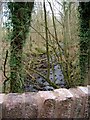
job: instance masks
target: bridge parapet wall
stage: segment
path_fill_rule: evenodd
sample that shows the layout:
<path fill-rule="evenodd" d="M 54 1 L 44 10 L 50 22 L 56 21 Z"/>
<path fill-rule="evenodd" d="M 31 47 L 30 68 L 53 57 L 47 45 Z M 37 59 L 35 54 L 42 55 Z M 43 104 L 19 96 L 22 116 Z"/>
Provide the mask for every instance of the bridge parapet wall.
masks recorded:
<path fill-rule="evenodd" d="M 53 91 L 47 91 L 31 92 L 19 94 L 20 93 L 18 93 L 0 94 L 0 119 L 6 118 L 11 119 L 16 118 L 14 119 L 21 118 L 25 118 L 29 119 L 34 118 L 89 118 L 90 104 L 90 86 L 85 86 L 87 87 L 78 86 L 80 87 L 67 89 L 64 88 L 56 89 Z"/>

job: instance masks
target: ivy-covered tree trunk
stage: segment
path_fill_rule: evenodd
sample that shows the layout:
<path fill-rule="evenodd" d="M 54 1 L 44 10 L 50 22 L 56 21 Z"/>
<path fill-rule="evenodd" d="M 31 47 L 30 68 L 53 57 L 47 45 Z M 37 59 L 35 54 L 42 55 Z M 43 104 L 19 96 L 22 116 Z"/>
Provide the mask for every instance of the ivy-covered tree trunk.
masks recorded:
<path fill-rule="evenodd" d="M 7 4 L 9 5 L 8 6 L 10 10 L 10 14 L 12 27 L 13 30 L 12 33 L 10 45 L 10 68 L 11 72 L 10 77 L 10 92 L 22 92 L 23 90 L 23 78 L 22 74 L 23 75 L 22 71 L 23 67 L 22 60 L 23 46 L 25 42 L 26 38 L 26 35 L 29 30 L 30 22 L 31 18 L 31 14 L 34 4 L 34 2 L 11 2 Z"/>
<path fill-rule="evenodd" d="M 90 70 L 90 2 L 80 2 L 79 5 L 80 20 L 80 64 L 81 76 L 82 84 L 84 84 L 86 80 L 90 80 L 88 79 L 90 72 L 89 74 Z"/>

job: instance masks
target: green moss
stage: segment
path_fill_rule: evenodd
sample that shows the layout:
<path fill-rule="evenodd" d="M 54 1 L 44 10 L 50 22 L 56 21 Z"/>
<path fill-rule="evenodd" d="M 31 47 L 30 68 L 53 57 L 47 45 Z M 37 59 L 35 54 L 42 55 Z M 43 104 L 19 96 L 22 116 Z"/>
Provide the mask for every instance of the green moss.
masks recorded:
<path fill-rule="evenodd" d="M 31 13 L 33 8 L 34 2 L 9 2 L 8 5 L 9 10 L 10 8 L 9 20 L 11 20 L 11 26 L 9 26 L 13 28 L 11 37 L 10 46 L 10 68 L 11 72 L 10 77 L 10 92 L 22 92 L 23 90 L 23 81 L 24 83 L 23 74 L 23 68 L 22 59 L 23 47 L 26 40 L 27 34 L 28 33 L 31 19 Z"/>
<path fill-rule="evenodd" d="M 81 77 L 82 84 L 84 84 L 85 81 L 87 77 L 89 62 L 88 61 L 89 57 L 89 53 L 90 49 L 89 51 L 90 43 L 90 29 L 89 25 L 90 15 L 90 2 L 81 2 L 80 4 L 79 2 L 79 6 L 80 20 L 80 58 L 79 56 L 80 63 Z"/>

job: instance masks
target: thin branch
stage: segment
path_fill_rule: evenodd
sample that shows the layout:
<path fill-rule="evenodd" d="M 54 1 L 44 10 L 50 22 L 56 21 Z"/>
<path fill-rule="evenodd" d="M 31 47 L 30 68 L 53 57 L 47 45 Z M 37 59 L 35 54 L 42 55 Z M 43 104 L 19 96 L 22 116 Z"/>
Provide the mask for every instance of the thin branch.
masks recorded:
<path fill-rule="evenodd" d="M 59 86 L 58 86 L 49 79 L 46 78 L 48 77 L 46 77 L 38 71 L 33 69 L 29 68 L 29 70 L 39 75 L 47 81 L 51 86 L 55 88 L 59 88 Z M 29 71 L 25 69 L 25 70 L 28 74 L 29 75 L 30 75 Z M 24 61 L 23 64 L 25 64 Z"/>
<path fill-rule="evenodd" d="M 62 48 L 61 45 L 59 43 L 57 35 L 57 31 L 55 22 L 53 9 L 50 2 L 48 2 L 50 6 L 50 8 L 52 12 L 52 16 L 53 24 L 55 35 L 55 39 L 58 46 L 59 53 L 61 61 L 62 61 L 62 50 L 61 52 Z"/>
<path fill-rule="evenodd" d="M 58 86 L 49 79 L 46 78 L 46 77 L 36 70 L 29 68 L 31 71 L 39 75 L 45 79 L 51 86 L 55 88 L 60 88 Z"/>
<path fill-rule="evenodd" d="M 59 5 L 63 7 L 63 3 L 62 5 L 59 1 L 56 0 L 56 1 Z"/>
<path fill-rule="evenodd" d="M 3 74 L 4 72 L 4 78 L 5 76 L 6 80 L 5 79 L 3 83 L 4 87 L 4 91 L 5 93 L 6 86 L 6 82 L 10 80 L 9 79 L 6 75 L 6 66 L 8 55 L 8 51 L 7 49 L 6 54 L 4 64 L 4 69 Z"/>
<path fill-rule="evenodd" d="M 48 36 L 47 23 L 47 19 L 46 10 L 45 1 L 43 6 L 44 8 L 44 12 L 45 24 L 45 28 L 46 40 L 46 51 L 48 64 L 47 75 L 47 79 L 49 79 L 50 73 L 50 65 L 49 52 L 48 40 Z"/>
<path fill-rule="evenodd" d="M 58 23 L 60 23 L 60 25 L 64 27 L 64 25 L 54 16 Z"/>
<path fill-rule="evenodd" d="M 6 54 L 4 64 L 4 72 L 3 70 L 5 78 L 7 79 L 6 72 L 6 66 L 8 55 L 8 51 L 7 49 Z"/>

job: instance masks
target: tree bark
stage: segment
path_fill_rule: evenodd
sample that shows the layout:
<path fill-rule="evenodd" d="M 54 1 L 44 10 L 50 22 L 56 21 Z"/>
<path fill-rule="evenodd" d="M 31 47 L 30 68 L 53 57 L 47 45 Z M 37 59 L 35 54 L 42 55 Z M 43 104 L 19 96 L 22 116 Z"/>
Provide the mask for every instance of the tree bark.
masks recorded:
<path fill-rule="evenodd" d="M 90 47 L 89 49 L 90 45 L 90 28 L 89 24 L 90 18 L 90 2 L 80 2 L 79 5 L 80 21 L 80 64 L 81 76 L 82 84 L 83 84 L 87 81 L 90 83 L 88 80 L 90 79 L 88 79 L 89 75 L 88 76 L 90 69 Z"/>
<path fill-rule="evenodd" d="M 29 30 L 30 23 L 31 19 L 29 18 L 31 18 L 31 14 L 34 4 L 34 2 L 11 2 L 13 3 L 9 3 L 8 6 L 10 10 L 11 16 L 12 30 L 13 28 L 12 35 L 10 45 L 10 68 L 11 72 L 10 77 L 10 92 L 23 92 L 23 85 L 24 81 L 23 76 L 23 67 L 22 60 L 23 46 L 25 42 L 26 38 L 26 35 Z"/>

